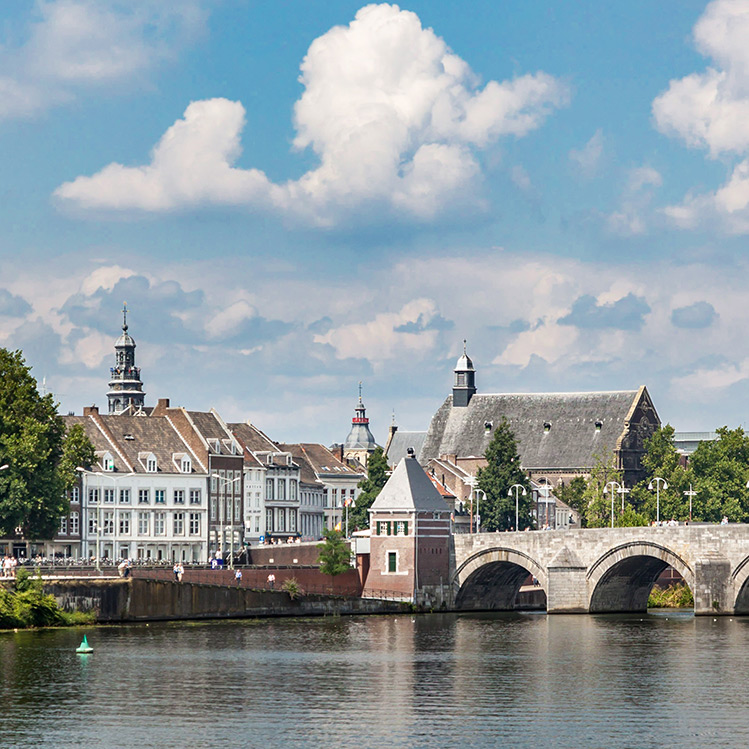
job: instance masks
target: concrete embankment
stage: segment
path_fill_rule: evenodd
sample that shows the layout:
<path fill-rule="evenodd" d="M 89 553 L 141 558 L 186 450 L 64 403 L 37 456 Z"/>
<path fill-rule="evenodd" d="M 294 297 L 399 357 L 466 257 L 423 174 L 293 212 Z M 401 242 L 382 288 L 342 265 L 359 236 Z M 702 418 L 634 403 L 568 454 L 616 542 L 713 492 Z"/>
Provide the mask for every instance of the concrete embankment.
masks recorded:
<path fill-rule="evenodd" d="M 131 578 L 126 580 L 115 579 L 97 580 L 47 580 L 44 585 L 45 592 L 53 595 L 64 610 L 95 610 L 98 622 L 113 622 L 295 616 L 315 616 L 361 614 L 400 613 L 410 611 L 410 605 L 399 601 L 386 601 L 343 596 L 306 595 L 293 599 L 284 591 L 262 591 L 230 586 Z"/>

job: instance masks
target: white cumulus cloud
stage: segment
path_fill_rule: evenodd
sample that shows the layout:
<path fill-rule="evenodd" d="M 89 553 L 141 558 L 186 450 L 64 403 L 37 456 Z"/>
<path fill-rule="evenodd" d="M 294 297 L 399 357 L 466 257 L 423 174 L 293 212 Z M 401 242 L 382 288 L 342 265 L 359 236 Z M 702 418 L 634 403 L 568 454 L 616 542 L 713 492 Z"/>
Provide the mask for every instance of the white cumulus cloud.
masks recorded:
<path fill-rule="evenodd" d="M 476 74 L 431 29 L 423 28 L 417 14 L 386 4 L 364 6 L 348 26 L 336 26 L 313 42 L 300 67 L 304 92 L 294 107 L 295 149 L 312 149 L 320 163 L 296 180 L 274 185 L 260 170 L 235 167 L 246 112 L 240 103 L 218 98 L 190 103 L 182 119 L 172 125 L 154 148 L 150 164 L 135 168 L 113 163 L 91 177 L 80 177 L 59 187 L 54 195 L 60 200 L 81 209 L 163 211 L 206 204 L 243 205 L 257 209 L 269 209 L 321 225 L 335 224 L 352 209 L 379 207 L 424 220 L 432 219 L 454 203 L 466 203 L 474 192 L 481 171 L 474 153 L 503 136 L 523 137 L 538 127 L 555 108 L 566 105 L 570 96 L 567 85 L 542 71 L 480 86 Z"/>

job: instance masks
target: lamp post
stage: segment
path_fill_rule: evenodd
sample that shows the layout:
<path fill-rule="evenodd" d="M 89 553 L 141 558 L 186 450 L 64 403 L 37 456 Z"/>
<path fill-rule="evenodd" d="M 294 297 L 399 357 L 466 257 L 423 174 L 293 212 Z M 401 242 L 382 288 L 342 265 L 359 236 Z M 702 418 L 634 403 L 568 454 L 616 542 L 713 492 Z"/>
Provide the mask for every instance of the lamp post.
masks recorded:
<path fill-rule="evenodd" d="M 219 523 L 221 527 L 221 541 L 223 546 L 225 532 L 226 519 L 225 504 L 219 495 Z M 229 568 L 233 570 L 234 538 L 233 509 L 233 491 L 231 498 L 230 516 L 232 517 L 230 535 L 231 533 L 230 546 L 230 551 Z M 242 476 L 240 472 L 240 475 L 233 479 L 228 479 L 216 474 L 210 474 L 211 477 L 216 479 L 221 482 L 221 486 L 231 485 L 241 480 Z M 226 501 L 226 492 L 224 498 Z"/>
<path fill-rule="evenodd" d="M 474 487 L 473 490 L 476 496 L 476 533 L 480 532 L 480 514 L 479 493 L 483 495 L 484 500 L 486 501 L 486 495 L 485 491 L 477 487 Z"/>
<path fill-rule="evenodd" d="M 470 496 L 469 509 L 469 532 L 472 533 L 474 532 L 473 519 L 474 514 L 473 511 L 473 491 L 476 484 L 476 476 L 471 476 L 462 479 L 464 483 L 470 487 L 470 491 L 469 498 Z"/>
<path fill-rule="evenodd" d="M 508 496 L 512 496 L 513 489 L 515 492 L 516 507 L 515 520 L 515 530 L 518 531 L 519 529 L 519 497 L 522 492 L 522 496 L 527 496 L 527 491 L 525 487 L 519 484 L 514 484 L 508 491 Z"/>
<path fill-rule="evenodd" d="M 659 495 L 661 484 L 663 485 L 663 489 L 666 490 L 668 489 L 668 485 L 665 479 L 659 477 L 655 477 L 649 482 L 648 489 L 652 491 L 654 487 L 653 484 L 655 483 L 656 494 L 657 500 L 657 514 L 656 521 L 659 525 L 660 521 L 660 504 Z"/>
<path fill-rule="evenodd" d="M 623 486 L 618 482 L 614 481 L 610 481 L 604 486 L 603 493 L 605 494 L 609 491 L 609 487 L 611 487 L 610 494 L 611 492 L 611 528 L 614 529 L 614 495 L 615 491 L 621 493 L 622 493 L 622 503 L 624 500 L 623 494 L 630 490 L 625 490 L 625 492 L 622 492 Z M 616 489 L 612 488 L 616 486 Z"/>
<path fill-rule="evenodd" d="M 692 518 L 692 506 L 693 498 L 699 493 L 693 490 L 691 482 L 688 491 L 684 491 L 683 494 L 689 497 L 689 520 L 691 524 Z"/>

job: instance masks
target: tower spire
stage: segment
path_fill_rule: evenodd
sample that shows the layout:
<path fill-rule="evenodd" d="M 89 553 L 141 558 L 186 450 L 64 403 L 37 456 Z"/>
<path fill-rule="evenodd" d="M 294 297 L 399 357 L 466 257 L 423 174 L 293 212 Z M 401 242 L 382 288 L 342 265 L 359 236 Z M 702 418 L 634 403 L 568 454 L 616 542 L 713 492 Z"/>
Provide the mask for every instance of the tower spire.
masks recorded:
<path fill-rule="evenodd" d="M 122 333 L 115 343 L 115 366 L 110 368 L 110 375 L 109 390 L 107 394 L 110 414 L 119 414 L 131 407 L 136 410 L 142 408 L 144 404 L 143 384 L 140 377 L 140 368 L 135 365 L 135 352 L 136 344 L 133 338 L 128 334 L 127 313 L 127 303 L 123 301 L 122 318 Z"/>
<path fill-rule="evenodd" d="M 122 329 L 124 333 L 127 333 L 128 329 L 127 320 L 127 301 L 123 302 L 123 322 Z"/>

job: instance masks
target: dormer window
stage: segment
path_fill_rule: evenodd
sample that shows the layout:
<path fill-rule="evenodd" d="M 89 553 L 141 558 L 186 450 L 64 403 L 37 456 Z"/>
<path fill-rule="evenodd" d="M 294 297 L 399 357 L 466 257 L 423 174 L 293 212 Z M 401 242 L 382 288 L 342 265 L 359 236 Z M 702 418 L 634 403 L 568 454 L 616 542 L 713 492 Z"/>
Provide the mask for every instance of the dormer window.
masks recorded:
<path fill-rule="evenodd" d="M 493 426 L 491 421 L 486 421 L 484 424 L 484 429 L 487 434 L 491 432 Z"/>
<path fill-rule="evenodd" d="M 221 454 L 221 449 L 219 440 L 215 438 L 209 438 L 208 442 L 210 449 L 216 454 Z"/>
<path fill-rule="evenodd" d="M 158 463 L 156 457 L 153 453 L 142 452 L 138 454 L 139 461 L 147 473 L 156 473 L 158 470 Z"/>
<path fill-rule="evenodd" d="M 181 473 L 191 473 L 191 462 L 190 458 L 185 456 L 181 461 Z"/>
<path fill-rule="evenodd" d="M 551 422 L 547 421 L 545 421 L 543 426 L 544 430 L 545 434 L 546 433 L 550 432 L 551 428 Z"/>
<path fill-rule="evenodd" d="M 602 427 L 602 421 L 600 420 L 596 420 L 595 425 L 596 432 L 597 431 L 601 431 Z"/>
<path fill-rule="evenodd" d="M 114 460 L 112 455 L 108 452 L 103 455 L 102 461 L 102 467 L 105 472 L 114 472 Z"/>

